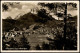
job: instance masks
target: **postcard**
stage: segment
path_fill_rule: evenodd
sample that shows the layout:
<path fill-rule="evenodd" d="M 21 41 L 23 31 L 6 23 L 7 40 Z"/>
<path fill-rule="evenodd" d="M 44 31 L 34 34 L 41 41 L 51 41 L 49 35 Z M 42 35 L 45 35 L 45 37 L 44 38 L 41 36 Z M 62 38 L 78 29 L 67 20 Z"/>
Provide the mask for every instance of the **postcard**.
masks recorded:
<path fill-rule="evenodd" d="M 47 52 L 75 52 L 79 51 L 79 2 L 77 1 L 1 1 L 1 51 L 4 52 L 44 52 L 42 51 Z"/>

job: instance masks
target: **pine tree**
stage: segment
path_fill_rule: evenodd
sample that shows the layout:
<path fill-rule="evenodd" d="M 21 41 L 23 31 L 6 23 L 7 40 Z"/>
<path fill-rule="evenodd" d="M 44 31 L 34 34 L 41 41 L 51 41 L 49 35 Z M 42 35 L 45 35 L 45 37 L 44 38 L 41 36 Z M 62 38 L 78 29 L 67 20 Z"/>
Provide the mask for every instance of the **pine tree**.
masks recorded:
<path fill-rule="evenodd" d="M 10 48 L 17 48 L 18 46 L 17 40 L 16 42 L 12 37 L 10 41 L 9 40 Z"/>
<path fill-rule="evenodd" d="M 23 35 L 21 39 L 20 38 L 21 44 L 21 48 L 27 48 L 28 51 L 30 48 L 29 42 L 28 42 L 27 38 Z"/>
<path fill-rule="evenodd" d="M 40 45 L 39 47 L 39 43 L 35 48 L 37 49 L 35 50 L 41 50 Z"/>
<path fill-rule="evenodd" d="M 42 44 L 42 50 L 50 50 L 49 44 L 48 44 L 44 42 Z"/>

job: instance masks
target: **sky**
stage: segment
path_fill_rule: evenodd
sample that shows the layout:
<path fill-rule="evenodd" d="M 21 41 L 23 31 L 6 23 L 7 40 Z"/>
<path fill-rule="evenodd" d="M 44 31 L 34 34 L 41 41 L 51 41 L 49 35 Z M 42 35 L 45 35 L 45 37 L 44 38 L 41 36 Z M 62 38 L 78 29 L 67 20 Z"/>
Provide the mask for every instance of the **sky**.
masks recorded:
<path fill-rule="evenodd" d="M 10 16 L 14 19 L 17 15 L 22 14 L 22 15 L 27 13 L 31 11 L 32 8 L 40 7 L 36 4 L 38 4 L 38 2 L 33 3 L 35 2 L 20 2 L 19 4 L 15 4 L 15 2 L 13 6 L 11 6 L 7 4 L 9 7 L 8 11 L 2 11 L 2 18 L 5 19 Z M 70 10 L 68 10 L 68 13 L 72 14 L 73 16 L 76 15 L 77 15 L 77 10 L 71 10 L 71 7 L 69 5 Z"/>
<path fill-rule="evenodd" d="M 19 14 L 25 14 L 31 11 L 30 9 L 35 8 L 36 8 L 37 4 L 38 3 L 30 3 L 22 2 L 19 4 L 14 4 L 13 6 L 9 6 L 9 7 L 8 11 L 6 11 L 2 12 L 2 18 L 4 19 L 9 16 L 12 16 L 10 17 L 14 18 Z"/>

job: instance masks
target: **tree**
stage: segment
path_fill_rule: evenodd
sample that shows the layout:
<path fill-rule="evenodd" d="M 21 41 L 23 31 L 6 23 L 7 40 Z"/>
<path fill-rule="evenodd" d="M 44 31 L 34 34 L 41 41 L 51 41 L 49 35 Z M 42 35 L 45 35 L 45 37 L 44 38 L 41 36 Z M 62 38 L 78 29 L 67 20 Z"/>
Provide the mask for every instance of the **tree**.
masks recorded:
<path fill-rule="evenodd" d="M 4 3 L 2 5 L 2 9 L 3 11 L 7 11 L 8 10 L 8 6 Z"/>
<path fill-rule="evenodd" d="M 2 49 L 5 50 L 6 48 L 6 43 L 4 42 L 5 38 L 5 35 L 3 33 L 2 42 L 2 46 L 3 44 Z"/>
<path fill-rule="evenodd" d="M 63 43 L 64 40 L 61 34 L 64 34 L 58 31 L 60 30 L 56 29 L 57 31 L 56 32 L 58 33 L 54 34 L 57 36 L 53 38 L 55 39 L 47 38 L 48 41 L 49 39 L 49 46 L 51 47 L 48 47 L 52 50 L 63 50 L 63 46 L 64 42 Z"/>
<path fill-rule="evenodd" d="M 67 23 L 66 34 L 66 39 L 65 43 L 66 45 L 65 50 L 76 50 L 77 48 L 77 33 L 76 35 L 77 31 L 75 25 L 76 24 Z M 57 30 L 56 33 L 57 31 L 56 36 L 54 39 L 48 38 L 46 39 L 49 40 L 49 45 L 50 47 L 48 48 L 51 48 L 52 51 L 53 49 L 56 50 L 63 50 L 64 46 L 64 40 L 63 35 L 59 35 L 64 33 L 57 32 L 60 30 L 56 29 Z"/>
<path fill-rule="evenodd" d="M 37 20 L 43 23 L 47 22 L 48 20 L 52 20 L 52 17 L 48 15 L 48 12 L 47 14 L 45 9 L 41 9 L 37 12 L 39 13 L 37 13 L 40 18 L 41 19 Z"/>
<path fill-rule="evenodd" d="M 50 50 L 49 44 L 48 44 L 44 42 L 42 44 L 42 50 Z"/>
<path fill-rule="evenodd" d="M 41 50 L 40 45 L 39 47 L 39 43 L 35 48 L 37 49 L 35 50 Z"/>
<path fill-rule="evenodd" d="M 11 38 L 11 40 L 9 42 L 10 48 L 18 48 L 18 42 L 13 39 L 15 38 Z"/>
<path fill-rule="evenodd" d="M 7 11 L 9 8 L 10 5 L 11 7 L 15 5 L 20 4 L 20 2 L 5 2 L 3 3 L 2 4 L 2 9 L 3 11 Z"/>
<path fill-rule="evenodd" d="M 21 39 L 20 40 L 21 46 L 19 47 L 23 48 L 27 48 L 28 51 L 30 48 L 29 42 L 28 42 L 27 38 L 23 35 Z"/>
<path fill-rule="evenodd" d="M 5 43 L 3 39 L 2 42 L 2 49 L 5 50 L 6 50 L 7 46 L 6 45 L 6 41 Z"/>

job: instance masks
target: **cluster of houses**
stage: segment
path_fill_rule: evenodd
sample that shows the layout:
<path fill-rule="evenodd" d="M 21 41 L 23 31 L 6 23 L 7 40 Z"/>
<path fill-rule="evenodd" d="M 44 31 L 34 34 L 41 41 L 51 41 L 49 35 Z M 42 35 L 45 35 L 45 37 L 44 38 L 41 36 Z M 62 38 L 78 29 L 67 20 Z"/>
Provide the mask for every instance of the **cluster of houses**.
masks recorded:
<path fill-rule="evenodd" d="M 51 37 L 52 38 L 54 34 L 55 37 L 58 29 L 60 33 L 61 32 L 62 32 L 63 29 L 59 27 L 55 28 L 51 28 L 46 26 L 47 25 L 37 25 L 41 27 L 37 28 L 39 29 L 33 30 L 33 29 L 36 25 L 36 24 L 32 25 L 31 24 L 30 28 L 23 31 L 18 31 L 12 30 L 9 32 L 5 32 L 4 31 L 3 36 L 7 37 L 5 38 L 9 40 L 12 38 L 18 37 L 22 35 L 27 35 L 25 36 L 34 35 L 32 34 L 37 35 L 35 34 L 40 35 L 45 35 L 47 37 Z"/>

